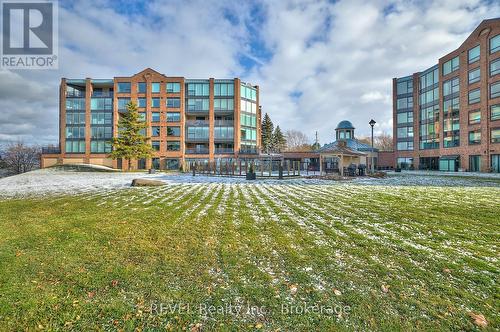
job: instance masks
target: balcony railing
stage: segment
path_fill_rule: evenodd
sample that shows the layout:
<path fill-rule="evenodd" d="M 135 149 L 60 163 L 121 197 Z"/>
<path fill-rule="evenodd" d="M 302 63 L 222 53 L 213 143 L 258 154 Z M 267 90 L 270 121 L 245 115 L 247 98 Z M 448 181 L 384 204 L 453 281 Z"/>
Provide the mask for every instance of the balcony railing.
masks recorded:
<path fill-rule="evenodd" d="M 186 122 L 186 126 L 199 127 L 208 127 L 209 125 L 209 121 L 203 120 L 187 120 Z"/>
<path fill-rule="evenodd" d="M 42 147 L 42 154 L 60 154 L 61 152 L 60 148 L 58 147 L 53 146 L 50 146 L 46 147 Z"/>
<path fill-rule="evenodd" d="M 208 147 L 204 147 L 202 148 L 186 149 L 185 152 L 187 154 L 208 154 L 209 152 L 209 151 Z"/>
<path fill-rule="evenodd" d="M 93 98 L 100 98 L 100 97 L 104 98 L 108 98 L 113 97 L 113 92 L 111 91 L 107 92 L 93 92 L 91 96 Z"/>
<path fill-rule="evenodd" d="M 193 109 L 187 108 L 186 111 L 186 113 L 200 114 L 204 114 L 209 113 L 209 110 L 207 109 Z"/>
<path fill-rule="evenodd" d="M 83 91 L 76 90 L 74 91 L 66 91 L 66 97 L 75 98 L 85 98 L 86 93 Z"/>
<path fill-rule="evenodd" d="M 214 126 L 232 126 L 234 125 L 234 121 L 232 120 L 214 120 Z"/>
<path fill-rule="evenodd" d="M 234 149 L 232 148 L 215 148 L 215 154 L 232 154 L 234 153 Z"/>
<path fill-rule="evenodd" d="M 241 154 L 258 154 L 259 152 L 260 151 L 256 148 L 242 148 L 244 149 L 240 149 L 239 152 Z"/>
<path fill-rule="evenodd" d="M 234 139 L 234 137 L 232 136 L 221 136 L 215 135 L 214 138 L 215 141 L 233 141 Z"/>
<path fill-rule="evenodd" d="M 198 136 L 186 135 L 185 138 L 186 141 L 189 142 L 206 142 L 210 139 L 209 138 L 208 136 Z"/>

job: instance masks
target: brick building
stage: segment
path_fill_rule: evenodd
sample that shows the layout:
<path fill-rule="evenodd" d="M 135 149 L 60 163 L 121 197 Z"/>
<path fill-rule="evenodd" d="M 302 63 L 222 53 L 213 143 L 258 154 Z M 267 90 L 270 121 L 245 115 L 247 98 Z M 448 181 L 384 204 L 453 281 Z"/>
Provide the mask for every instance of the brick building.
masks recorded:
<path fill-rule="evenodd" d="M 393 110 L 395 162 L 399 167 L 406 168 L 452 171 L 463 170 L 484 172 L 489 171 L 500 172 L 500 18 L 483 21 L 462 44 L 459 48 L 439 59 L 438 64 L 426 70 L 404 77 L 393 79 Z"/>
<path fill-rule="evenodd" d="M 60 164 L 87 163 L 125 169 L 125 162 L 108 158 L 111 151 L 110 139 L 118 134 L 119 115 L 126 111 L 126 104 L 132 100 L 138 105 L 139 112 L 148 126 L 144 134 L 151 139 L 152 146 L 155 151 L 152 159 L 132 161 L 132 167 L 139 169 L 155 168 L 160 169 L 177 169 L 183 162 L 208 160 L 225 161 L 236 158 L 253 159 L 258 152 L 260 145 L 260 130 L 261 116 L 259 106 L 259 87 L 242 82 L 238 79 L 186 79 L 182 77 L 169 77 L 148 68 L 130 77 L 116 77 L 112 79 L 62 79 L 60 86 L 60 128 L 59 147 L 44 149 L 42 156 L 42 168 Z"/>

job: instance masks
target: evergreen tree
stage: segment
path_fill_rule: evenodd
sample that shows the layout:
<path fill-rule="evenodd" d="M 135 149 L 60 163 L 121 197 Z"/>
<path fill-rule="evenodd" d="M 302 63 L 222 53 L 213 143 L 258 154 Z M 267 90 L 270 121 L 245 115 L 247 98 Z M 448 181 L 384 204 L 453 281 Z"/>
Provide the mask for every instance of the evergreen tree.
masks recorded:
<path fill-rule="evenodd" d="M 274 126 L 268 114 L 266 113 L 262 122 L 261 133 L 261 142 L 263 152 L 268 153 L 272 152 L 273 148 L 273 136 Z"/>
<path fill-rule="evenodd" d="M 286 139 L 279 126 L 279 124 L 275 129 L 273 135 L 273 148 L 274 152 L 279 153 L 285 149 L 286 147 Z"/>
<path fill-rule="evenodd" d="M 119 132 L 118 137 L 113 138 L 112 143 L 113 150 L 110 156 L 114 159 L 121 158 L 128 161 L 128 169 L 131 170 L 131 159 L 137 159 L 148 158 L 152 156 L 153 150 L 149 142 L 149 138 L 141 134 L 141 131 L 147 128 L 146 122 L 141 120 L 137 109 L 137 105 L 133 102 L 129 102 L 127 105 L 127 113 L 121 114 L 119 122 Z"/>

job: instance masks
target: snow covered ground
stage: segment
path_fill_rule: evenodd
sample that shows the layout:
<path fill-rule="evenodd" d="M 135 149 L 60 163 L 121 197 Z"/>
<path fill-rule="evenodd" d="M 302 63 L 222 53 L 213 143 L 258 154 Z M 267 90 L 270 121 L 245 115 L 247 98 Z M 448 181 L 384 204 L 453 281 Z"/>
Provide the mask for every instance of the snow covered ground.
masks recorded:
<path fill-rule="evenodd" d="M 272 179 L 265 179 L 249 182 L 243 177 L 235 177 L 193 176 L 189 174 L 168 174 L 164 173 L 148 174 L 144 172 L 124 173 L 94 172 L 84 172 L 66 171 L 51 169 L 42 169 L 23 174 L 0 179 L 0 197 L 43 195 L 62 193 L 68 194 L 112 190 L 129 187 L 133 178 L 144 178 L 161 180 L 169 184 L 200 184 L 205 183 L 246 184 L 264 184 L 268 185 L 291 184 L 314 185 L 366 185 L 389 186 L 433 186 L 500 187 L 500 176 L 496 174 L 446 173 L 412 172 L 390 173 L 386 179 L 377 179 L 364 177 L 355 179 L 351 181 L 332 181 L 316 179 L 294 178 L 282 180 Z"/>

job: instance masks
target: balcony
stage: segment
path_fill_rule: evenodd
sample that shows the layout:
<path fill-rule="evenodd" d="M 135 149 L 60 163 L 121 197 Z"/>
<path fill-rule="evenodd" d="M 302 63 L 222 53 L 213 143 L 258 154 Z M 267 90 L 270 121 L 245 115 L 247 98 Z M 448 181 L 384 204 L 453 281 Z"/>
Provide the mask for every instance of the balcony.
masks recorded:
<path fill-rule="evenodd" d="M 234 149 L 232 148 L 215 148 L 215 154 L 232 154 L 234 153 Z"/>
<path fill-rule="evenodd" d="M 209 125 L 209 121 L 205 120 L 187 120 L 186 122 L 186 126 L 195 127 L 208 127 Z"/>
<path fill-rule="evenodd" d="M 232 120 L 214 120 L 214 126 L 232 127 L 234 125 L 234 121 Z"/>
<path fill-rule="evenodd" d="M 187 149 L 185 150 L 185 154 L 209 154 L 209 148 L 207 147 L 196 147 L 198 148 L 193 148 Z"/>
<path fill-rule="evenodd" d="M 105 92 L 99 91 L 94 91 L 91 96 L 93 98 L 112 98 L 114 94 L 113 93 L 112 91 Z"/>
<path fill-rule="evenodd" d="M 197 109 L 189 108 L 189 107 L 185 110 L 186 114 L 207 114 L 209 113 L 209 109 Z"/>
<path fill-rule="evenodd" d="M 66 97 L 71 98 L 85 98 L 87 92 L 78 90 L 73 90 L 71 91 L 66 91 Z"/>

